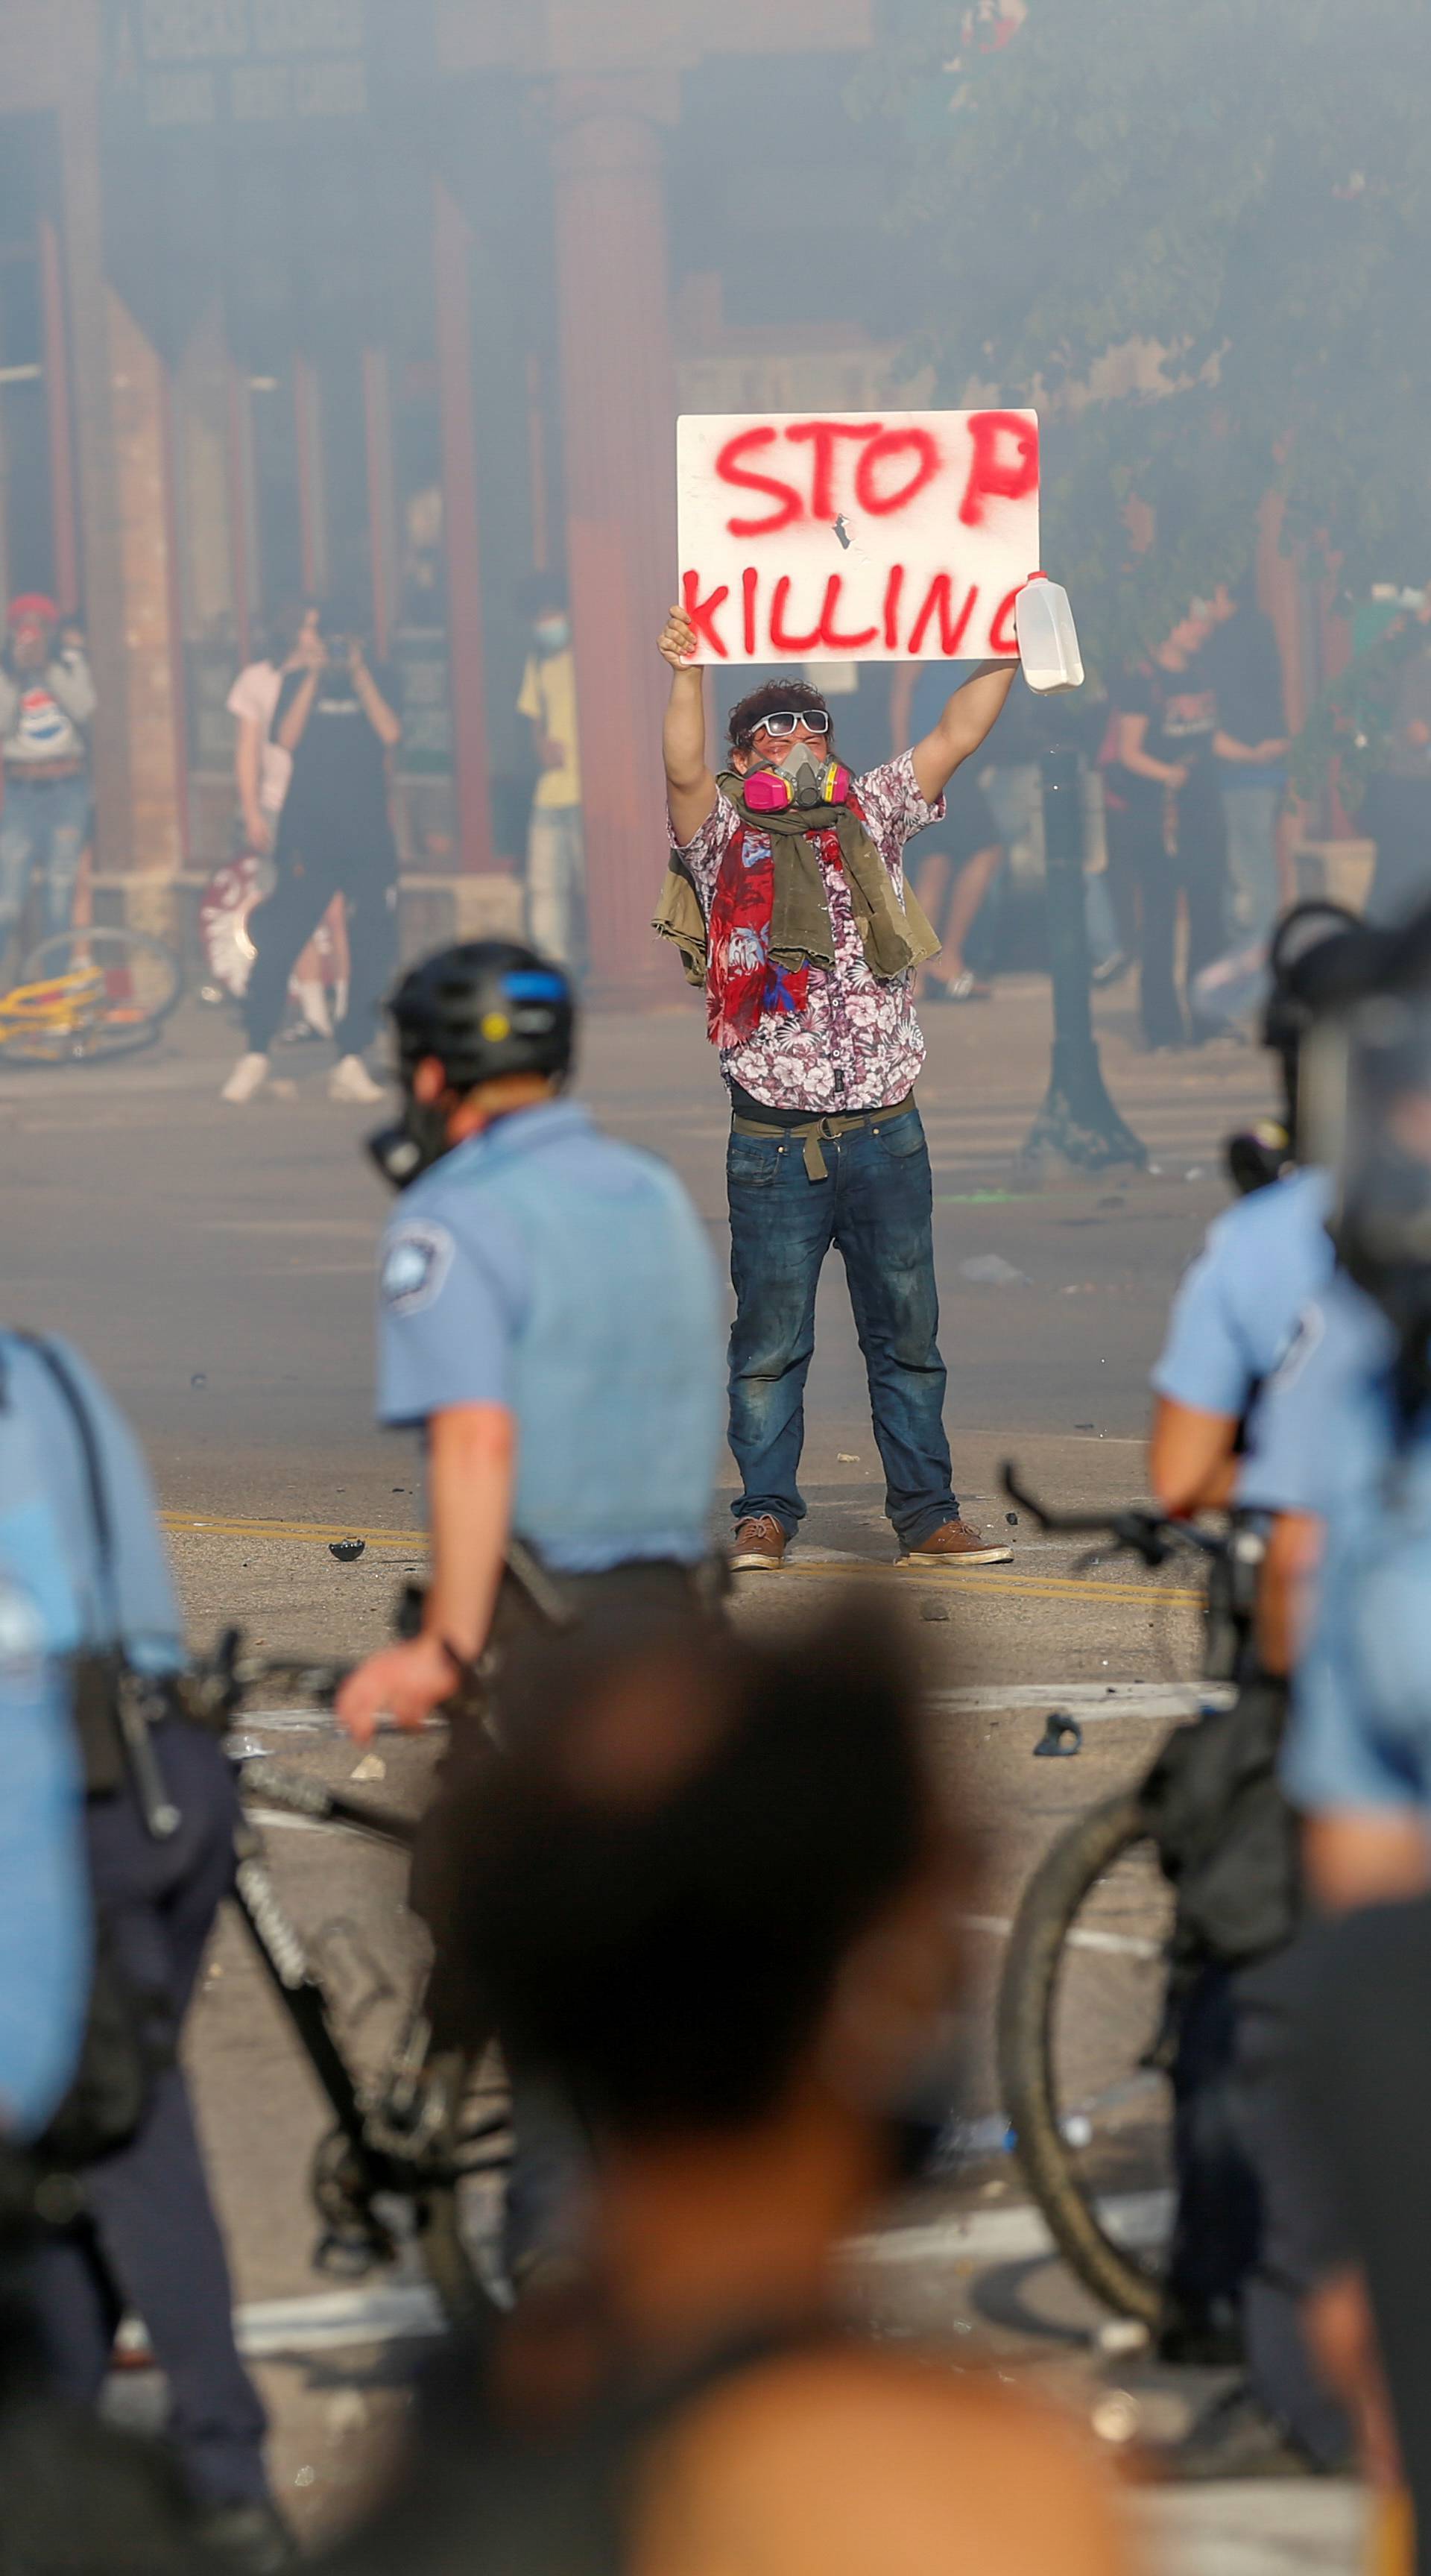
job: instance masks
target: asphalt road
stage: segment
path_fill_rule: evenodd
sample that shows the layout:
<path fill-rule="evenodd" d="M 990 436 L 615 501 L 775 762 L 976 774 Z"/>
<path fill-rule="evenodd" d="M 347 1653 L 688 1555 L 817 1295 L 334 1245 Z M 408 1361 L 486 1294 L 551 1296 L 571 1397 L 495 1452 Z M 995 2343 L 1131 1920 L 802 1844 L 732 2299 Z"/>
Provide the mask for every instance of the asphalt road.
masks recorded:
<path fill-rule="evenodd" d="M 414 1445 L 371 1427 L 372 1276 L 386 1196 L 360 1149 L 374 1114 L 331 1106 L 323 1095 L 326 1049 L 291 1050 L 282 1092 L 235 1113 L 216 1097 L 235 1042 L 228 1022 L 191 1007 L 154 1054 L 109 1069 L 0 1073 L 5 1311 L 74 1336 L 105 1373 L 149 1444 L 195 1637 L 234 1616 L 270 1648 L 354 1656 L 382 1637 L 395 1581 L 422 1568 L 422 1504 Z M 1267 1102 L 1262 1060 L 1228 1045 L 1170 1061 L 1135 1055 L 1125 1003 L 1099 1003 L 1106 1074 L 1155 1168 L 1037 1188 L 1016 1164 L 1047 1075 L 1046 990 L 1030 978 L 987 1005 L 930 1012 L 931 1062 L 920 1094 L 935 1168 L 937 1246 L 956 1480 L 971 1517 L 1006 1527 L 998 1461 L 1013 1454 L 1040 1490 L 1069 1504 L 1122 1501 L 1140 1490 L 1148 1373 L 1176 1277 L 1223 1198 L 1218 1140 Z M 981 1855 L 982 1884 L 971 1896 L 971 2115 L 996 2109 L 987 2030 L 1004 1934 L 1027 1871 L 1057 1830 L 1145 1763 L 1197 1658 L 1197 1598 L 1187 1571 L 1094 1564 L 1020 1524 L 1012 1568 L 891 1582 L 906 1611 L 952 1785 Z M 409 2312 L 344 2311 L 316 2349 L 321 2294 L 301 2176 L 323 2122 L 316 2097 L 232 1922 L 219 1935 L 191 2036 L 199 2093 L 244 2305 L 275 2411 L 279 2485 L 309 2527 L 329 2526 L 359 2502 L 400 2419 L 405 2348 L 379 2333 Z M 1100 2320 L 1040 2245 L 1008 2158 L 997 2158 L 866 2250 L 855 2277 L 889 2332 L 929 2331 L 1093 2399 L 1107 2372 L 1090 2341 Z M 743 1581 L 736 1615 L 759 1624 L 816 1616 L 843 1585 L 880 1586 L 893 1554 L 843 1281 L 833 1270 L 822 1297 L 805 1466 L 809 1517 L 787 1572 Z M 723 1101 L 696 1009 L 679 1003 L 640 1020 L 597 1017 L 587 1032 L 581 1086 L 604 1121 L 678 1164 L 723 1256 Z M 338 1924 L 381 2033 L 418 1964 L 395 1863 L 354 1842 L 280 1827 L 267 1836 L 284 1896 L 310 1931 Z M 1357 2546 L 1356 2506 L 1319 2491 L 1316 2517 L 1295 2496 L 1230 2520 L 1207 2501 L 1156 2513 L 1161 2560 L 1176 2571 L 1263 2569 L 1290 2555 L 1339 2570 Z M 1045 1712 L 1071 1684 L 1087 1695 L 1130 1683 L 1162 1696 L 1112 1692 L 1073 1762 L 1032 1762 Z M 383 1796 L 420 1804 L 432 1746 L 382 1740 Z M 274 1736 L 290 1765 L 346 1779 L 357 1758 L 325 1735 Z M 1118 2366 L 1146 2428 L 1173 2422 L 1190 2393 Z M 366 1539 L 356 1564 L 336 1563 L 327 1542 L 350 1532 Z"/>

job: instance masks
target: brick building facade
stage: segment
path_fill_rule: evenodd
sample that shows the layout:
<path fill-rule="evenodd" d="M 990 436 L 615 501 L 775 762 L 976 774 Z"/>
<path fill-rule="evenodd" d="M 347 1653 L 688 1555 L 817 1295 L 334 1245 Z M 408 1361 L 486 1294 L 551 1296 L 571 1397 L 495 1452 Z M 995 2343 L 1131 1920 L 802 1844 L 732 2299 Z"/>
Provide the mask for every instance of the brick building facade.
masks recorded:
<path fill-rule="evenodd" d="M 278 603 L 306 591 L 359 595 L 400 678 L 406 721 L 400 792 L 405 868 L 418 879 L 466 881 L 463 918 L 508 918 L 530 784 L 528 740 L 514 710 L 525 643 L 520 590 L 535 569 L 567 580 L 574 618 L 596 970 L 607 985 L 638 986 L 662 971 L 645 932 L 660 847 L 658 730 L 663 678 L 652 647 L 674 577 L 673 422 L 677 409 L 882 399 L 891 348 L 918 316 L 914 285 L 881 227 L 888 143 L 847 115 L 846 96 L 874 29 L 867 0 L 369 0 L 0 0 L 0 584 L 52 589 L 88 626 L 99 687 L 97 868 L 142 919 L 225 854 L 232 809 L 227 685 Z"/>

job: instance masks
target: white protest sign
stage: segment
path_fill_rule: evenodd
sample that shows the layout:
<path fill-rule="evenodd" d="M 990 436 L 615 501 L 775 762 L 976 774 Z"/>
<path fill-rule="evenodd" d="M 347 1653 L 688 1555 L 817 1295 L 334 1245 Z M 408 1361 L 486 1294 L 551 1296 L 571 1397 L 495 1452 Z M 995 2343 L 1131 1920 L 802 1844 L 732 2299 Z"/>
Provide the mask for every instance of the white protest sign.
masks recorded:
<path fill-rule="evenodd" d="M 1034 410 L 938 412 L 891 411 L 828 415 L 685 415 L 678 421 L 678 503 L 681 597 L 698 633 L 697 660 L 703 663 L 1016 658 L 1013 600 L 1039 565 L 1038 422 Z"/>

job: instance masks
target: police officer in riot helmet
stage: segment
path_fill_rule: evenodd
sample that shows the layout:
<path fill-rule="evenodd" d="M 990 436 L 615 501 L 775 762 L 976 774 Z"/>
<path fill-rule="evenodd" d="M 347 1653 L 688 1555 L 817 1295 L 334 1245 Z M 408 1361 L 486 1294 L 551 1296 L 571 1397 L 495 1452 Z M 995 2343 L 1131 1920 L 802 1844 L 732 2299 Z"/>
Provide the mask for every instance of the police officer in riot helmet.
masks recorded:
<path fill-rule="evenodd" d="M 1431 914 L 1423 914 L 1399 939 L 1387 941 L 1386 970 L 1376 986 L 1330 1024 L 1317 1055 L 1310 1116 L 1336 1174 L 1332 1230 L 1342 1269 L 1382 1311 L 1397 1337 L 1397 1388 L 1405 1432 L 1410 1435 L 1431 1396 Z"/>
<path fill-rule="evenodd" d="M 1295 1822 L 1276 1788 L 1276 1761 L 1286 1717 L 1285 1609 L 1280 1562 L 1263 1562 L 1265 1522 L 1255 1510 L 1267 1404 L 1309 1307 L 1331 1284 L 1337 1259 L 1328 1226 L 1335 1191 L 1301 1115 L 1308 1057 L 1324 1014 L 1360 986 L 1381 955 L 1378 936 L 1336 905 L 1314 901 L 1290 911 L 1273 938 L 1262 1036 L 1283 1072 L 1283 1111 L 1229 1141 L 1228 1168 L 1243 1195 L 1215 1221 L 1179 1287 L 1157 1368 L 1149 1479 L 1164 1508 L 1181 1512 L 1234 1510 L 1236 1547 L 1210 1644 L 1223 1649 L 1214 1669 L 1240 1684 L 1233 1706 L 1174 1734 L 1143 1786 L 1143 1803 L 1166 1870 L 1178 1889 L 1177 2128 L 1178 2214 L 1170 2273 L 1172 2324 L 1163 2341 L 1170 2357 L 1195 2358 L 1241 2343 L 1248 2380 L 1201 2419 L 1177 2457 L 1179 2474 L 1223 2474 L 1289 2453 L 1330 2467 L 1345 2454 L 1346 2422 L 1320 2386 L 1300 2336 L 1297 2296 L 1309 2273 L 1297 2256 L 1299 2231 L 1283 2220 L 1275 2242 L 1262 2219 L 1277 2145 L 1263 2139 L 1248 2065 L 1284 2046 L 1279 1961 L 1294 1939 L 1299 1912 Z"/>
<path fill-rule="evenodd" d="M 721 1409 L 717 1284 L 702 1225 L 679 1180 L 661 1161 L 600 1132 L 582 1107 L 565 1096 L 574 1054 L 575 1004 L 565 972 L 517 942 L 481 941 L 443 951 L 409 973 L 391 998 L 403 1109 L 371 1149 L 402 1197 L 382 1245 L 379 1418 L 424 1433 L 433 1549 L 432 1579 L 420 1635 L 375 1655 L 348 1680 L 338 1705 L 345 1724 L 364 1737 L 382 1709 L 411 1726 L 452 1695 L 464 1667 L 487 1646 L 511 1540 L 580 1606 L 615 1589 L 687 1591 L 706 1554 Z"/>
<path fill-rule="evenodd" d="M 1262 1041 L 1280 1060 L 1283 1108 L 1227 1140 L 1227 1165 L 1240 1199 L 1216 1219 L 1177 1291 L 1165 1343 L 1151 1381 L 1157 1402 L 1149 1457 L 1153 1489 L 1165 1508 L 1183 1512 L 1223 1506 L 1232 1500 L 1254 1437 L 1256 1399 L 1289 1345 L 1302 1309 L 1330 1275 L 1335 1259 L 1327 1228 L 1332 1186 L 1325 1172 L 1299 1154 L 1297 1141 L 1301 1051 L 1320 1010 L 1362 970 L 1371 933 L 1340 907 L 1320 900 L 1296 906 L 1283 920 L 1271 945 Z"/>
<path fill-rule="evenodd" d="M 1338 1270 L 1306 1310 L 1294 1347 L 1269 1388 L 1248 1498 L 1276 1516 L 1268 1551 L 1298 1603 L 1299 1642 L 1280 1777 L 1299 1818 L 1308 1890 L 1319 1915 L 1416 1921 L 1397 1900 L 1422 1899 L 1431 1885 L 1431 1673 L 1425 1653 L 1431 1598 L 1431 909 L 1400 930 L 1380 934 L 1359 981 L 1319 1023 L 1304 1054 L 1300 1126 L 1306 1149 L 1327 1167 Z M 1305 2311 L 1325 2372 L 1366 2422 L 1385 2401 L 1374 2353 L 1379 2336 L 1405 2471 L 1423 2518 L 1431 2495 L 1431 2429 L 1419 2291 L 1409 2316 L 1404 2285 L 1422 2280 L 1414 2213 L 1407 2213 L 1395 2167 L 1401 2120 L 1414 2096 L 1408 2144 L 1424 2131 L 1421 1967 L 1410 1963 L 1401 2011 L 1366 2012 L 1331 2090 L 1331 2116 L 1300 2128 L 1271 2178 L 1271 2217 L 1285 2243 L 1287 2171 L 1326 2153 L 1335 2187 Z M 1287 2008 L 1304 2014 L 1333 1954 L 1308 1950 Z M 1359 2310 L 1356 2261 L 1364 2261 L 1377 2335 Z M 1384 2204 L 1387 2226 L 1368 2225 L 1367 2184 Z"/>
<path fill-rule="evenodd" d="M 372 1655 L 343 1685 L 337 1714 L 361 1742 L 384 1711 L 411 1727 L 460 1692 L 434 1825 L 419 1838 L 411 1891 L 416 1910 L 436 1924 L 451 1907 L 439 1813 L 470 1772 L 485 1768 L 525 1629 L 589 1622 L 646 1628 L 708 1616 L 707 1564 L 723 1395 L 718 1285 L 703 1226 L 679 1179 L 657 1158 L 602 1133 L 568 1091 L 576 1015 L 566 973 L 519 943 L 490 940 L 452 948 L 411 971 L 391 999 L 403 1110 L 371 1149 L 402 1195 L 381 1247 L 378 1415 L 388 1426 L 419 1429 L 425 1445 L 432 1566 L 418 1634 Z M 563 2241 L 580 2157 L 558 2107 L 523 2099 L 514 2097 L 515 2160 L 507 2197 L 506 2257 L 512 2273 Z M 461 2049 L 479 2015 L 458 1963 L 439 1952 L 425 2006 L 433 2040 L 428 2082 L 451 2101 Z M 472 1667 L 498 1696 L 473 1719 Z"/>

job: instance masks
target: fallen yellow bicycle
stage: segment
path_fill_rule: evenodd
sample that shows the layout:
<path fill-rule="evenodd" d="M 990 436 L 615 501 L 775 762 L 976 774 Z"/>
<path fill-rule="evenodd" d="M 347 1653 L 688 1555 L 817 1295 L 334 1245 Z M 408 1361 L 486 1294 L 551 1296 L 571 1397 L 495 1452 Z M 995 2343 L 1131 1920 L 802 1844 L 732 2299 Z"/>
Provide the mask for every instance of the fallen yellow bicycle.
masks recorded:
<path fill-rule="evenodd" d="M 45 940 L 26 959 L 16 986 L 0 997 L 0 1062 L 74 1063 L 92 1061 L 146 1046 L 180 999 L 183 979 L 180 959 L 157 938 L 124 929 L 90 928 L 55 934 Z"/>

